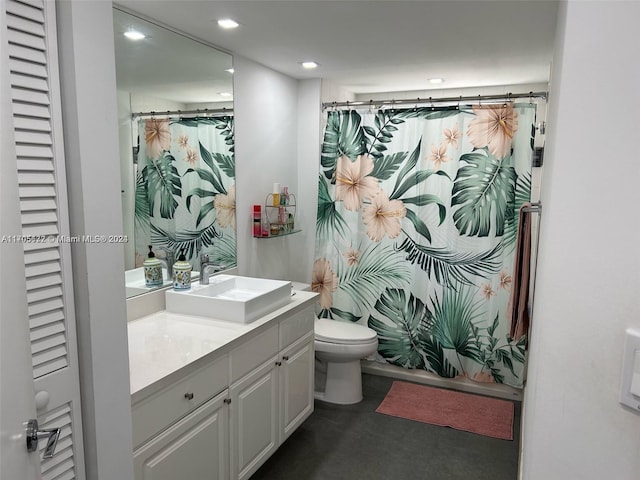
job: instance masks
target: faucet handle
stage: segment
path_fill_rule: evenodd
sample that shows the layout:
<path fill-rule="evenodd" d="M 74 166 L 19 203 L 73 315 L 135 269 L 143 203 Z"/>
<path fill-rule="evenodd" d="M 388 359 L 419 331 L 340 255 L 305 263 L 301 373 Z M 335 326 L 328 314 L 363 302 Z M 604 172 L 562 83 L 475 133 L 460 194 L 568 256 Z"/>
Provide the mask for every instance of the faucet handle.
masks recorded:
<path fill-rule="evenodd" d="M 209 255 L 206 253 L 202 253 L 200 256 L 200 261 L 201 265 L 204 264 L 208 264 L 209 262 Z"/>

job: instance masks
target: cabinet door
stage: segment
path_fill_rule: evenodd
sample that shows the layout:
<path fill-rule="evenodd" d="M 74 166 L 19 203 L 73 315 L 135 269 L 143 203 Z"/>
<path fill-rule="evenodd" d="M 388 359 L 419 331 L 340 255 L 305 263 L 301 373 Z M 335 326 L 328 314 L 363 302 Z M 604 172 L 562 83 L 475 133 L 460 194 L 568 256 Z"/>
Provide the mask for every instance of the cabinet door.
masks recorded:
<path fill-rule="evenodd" d="M 226 391 L 206 403 L 134 452 L 134 471 L 136 480 L 168 480 L 187 479 L 210 480 L 227 480 L 229 470 L 229 449 L 228 445 L 229 425 L 229 408 L 225 400 L 228 396 Z"/>
<path fill-rule="evenodd" d="M 283 442 L 313 411 L 314 405 L 314 341 L 313 331 L 282 352 L 282 364 L 280 368 L 280 385 L 281 397 L 280 402 L 281 433 Z"/>
<path fill-rule="evenodd" d="M 278 374 L 277 357 L 274 357 L 232 385 L 229 390 L 231 400 L 230 409 L 230 419 L 231 479 L 246 479 L 258 469 L 275 451 L 279 445 L 279 416 Z"/>

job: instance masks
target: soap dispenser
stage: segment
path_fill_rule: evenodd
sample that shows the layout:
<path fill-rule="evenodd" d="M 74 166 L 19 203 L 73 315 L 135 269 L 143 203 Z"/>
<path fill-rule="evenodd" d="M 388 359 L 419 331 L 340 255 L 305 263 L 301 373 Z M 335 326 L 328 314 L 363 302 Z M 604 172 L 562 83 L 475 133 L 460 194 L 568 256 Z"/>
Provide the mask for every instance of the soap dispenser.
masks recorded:
<path fill-rule="evenodd" d="M 156 258 L 151 245 L 148 245 L 149 251 L 147 259 L 143 263 L 144 270 L 145 284 L 148 287 L 159 286 L 163 284 L 162 265 L 159 259 Z"/>
<path fill-rule="evenodd" d="M 181 250 L 178 259 L 173 267 L 173 286 L 174 290 L 180 290 L 189 289 L 191 286 L 191 276 L 192 268 L 191 264 L 187 261 L 184 254 L 184 250 Z"/>

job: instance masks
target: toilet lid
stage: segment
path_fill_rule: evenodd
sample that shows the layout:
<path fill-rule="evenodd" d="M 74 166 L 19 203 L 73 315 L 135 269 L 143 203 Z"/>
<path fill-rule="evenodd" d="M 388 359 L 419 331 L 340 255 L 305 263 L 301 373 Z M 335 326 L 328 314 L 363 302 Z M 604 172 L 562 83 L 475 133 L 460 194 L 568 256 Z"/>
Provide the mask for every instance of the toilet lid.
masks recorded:
<path fill-rule="evenodd" d="M 326 319 L 316 319 L 314 330 L 316 340 L 332 343 L 341 344 L 353 344 L 366 343 L 375 339 L 377 335 L 375 331 L 367 327 L 361 325 Z"/>

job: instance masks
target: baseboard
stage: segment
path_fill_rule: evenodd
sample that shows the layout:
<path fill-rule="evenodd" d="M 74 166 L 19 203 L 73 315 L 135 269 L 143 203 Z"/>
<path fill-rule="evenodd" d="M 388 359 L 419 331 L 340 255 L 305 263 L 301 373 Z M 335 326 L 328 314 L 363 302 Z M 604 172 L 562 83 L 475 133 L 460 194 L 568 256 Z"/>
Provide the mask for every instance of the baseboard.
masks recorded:
<path fill-rule="evenodd" d="M 361 365 L 363 373 L 389 377 L 437 387 L 455 389 L 461 391 L 511 400 L 522 401 L 523 395 L 522 390 L 507 385 L 491 383 L 483 383 L 477 382 L 463 378 L 458 378 L 454 379 L 444 378 L 423 370 L 411 370 L 393 365 L 381 363 L 369 360 L 362 360 Z"/>

